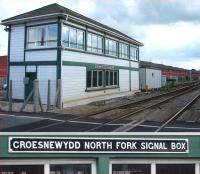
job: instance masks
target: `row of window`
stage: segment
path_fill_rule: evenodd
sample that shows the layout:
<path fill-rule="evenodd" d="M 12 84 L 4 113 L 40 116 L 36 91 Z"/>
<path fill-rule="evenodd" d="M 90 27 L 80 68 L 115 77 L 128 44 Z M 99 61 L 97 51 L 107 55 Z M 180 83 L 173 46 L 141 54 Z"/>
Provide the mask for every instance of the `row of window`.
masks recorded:
<path fill-rule="evenodd" d="M 118 81 L 118 71 L 106 70 L 89 70 L 91 71 L 87 71 L 87 88 L 100 88 L 107 87 L 118 86 L 119 82 Z M 103 83 L 105 80 L 105 84 Z"/>
<path fill-rule="evenodd" d="M 103 45 L 105 44 L 105 54 L 118 57 L 118 51 L 119 53 L 119 57 L 122 58 L 129 59 L 129 55 L 132 60 L 138 60 L 139 58 L 139 49 L 133 46 L 130 46 L 130 54 L 129 51 L 129 44 L 119 43 L 119 51 L 117 47 L 118 43 L 118 42 L 114 40 L 105 38 L 105 42 L 104 44 L 104 39 L 102 36 L 91 33 L 87 33 L 87 51 L 104 54 L 103 53 L 104 49 Z M 64 46 L 71 48 L 75 48 L 83 50 L 85 49 L 84 42 L 85 42 L 84 39 L 85 32 L 82 30 L 67 26 L 63 26 L 62 35 L 62 42 Z"/>
<path fill-rule="evenodd" d="M 52 174 L 92 174 L 92 168 L 91 164 L 51 164 L 49 173 Z M 151 174 L 151 164 L 112 164 L 111 174 Z M 156 169 L 155 173 L 158 174 L 195 174 L 195 164 L 156 164 Z M 0 174 L 44 174 L 44 166 L 42 165 L 12 165 L 8 166 L 0 166 Z"/>
<path fill-rule="evenodd" d="M 129 49 L 129 45 L 127 44 L 118 42 L 114 40 L 105 38 L 105 42 L 104 42 L 104 38 L 102 36 L 91 33 L 87 33 L 87 51 L 92 52 L 103 54 L 104 52 L 104 45 L 105 43 L 105 54 L 118 57 L 118 52 L 120 58 L 129 59 L 134 60 L 138 60 L 139 58 L 139 49 L 138 47 L 130 46 L 130 52 Z M 57 46 L 57 32 L 58 34 L 57 26 L 56 24 L 52 24 L 50 25 L 39 26 L 33 27 L 28 27 L 27 32 L 27 48 L 31 49 L 32 48 L 50 47 L 54 47 Z M 75 28 L 67 26 L 63 26 L 62 29 L 62 44 L 63 46 L 75 49 L 84 50 L 85 48 L 85 34 L 84 30 L 82 30 Z M 118 43 L 119 45 L 119 50 L 118 47 Z"/>

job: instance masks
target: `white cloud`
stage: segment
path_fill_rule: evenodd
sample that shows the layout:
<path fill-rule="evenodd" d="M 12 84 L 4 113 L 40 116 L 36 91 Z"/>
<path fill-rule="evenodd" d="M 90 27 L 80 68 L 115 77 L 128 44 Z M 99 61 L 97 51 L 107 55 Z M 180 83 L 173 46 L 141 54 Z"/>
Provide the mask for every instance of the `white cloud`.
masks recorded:
<path fill-rule="evenodd" d="M 187 69 L 193 69 L 200 70 L 200 58 L 198 57 L 196 58 L 195 58 L 191 61 L 187 60 L 189 61 L 185 60 L 181 61 L 183 62 L 179 62 L 179 66 Z"/>
<path fill-rule="evenodd" d="M 77 9 L 81 14 L 86 15 L 87 15 L 94 12 L 96 7 L 96 5 L 94 1 L 92 0 L 79 0 L 78 4 L 78 8 Z"/>
<path fill-rule="evenodd" d="M 152 25 L 148 27 L 146 35 L 145 42 L 146 48 L 150 48 L 153 49 L 162 47 L 164 49 L 169 51 L 172 50 L 178 49 L 181 47 L 192 44 L 195 40 L 200 39 L 200 24 L 196 25 L 197 24 L 185 23 L 178 23 L 178 24 L 171 26 L 173 25 Z"/>

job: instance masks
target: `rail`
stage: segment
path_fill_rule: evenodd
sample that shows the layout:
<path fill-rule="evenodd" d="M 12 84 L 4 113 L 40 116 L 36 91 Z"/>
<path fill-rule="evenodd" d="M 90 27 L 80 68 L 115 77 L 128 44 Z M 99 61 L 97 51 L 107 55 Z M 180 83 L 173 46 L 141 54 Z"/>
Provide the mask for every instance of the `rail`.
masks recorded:
<path fill-rule="evenodd" d="M 87 130 L 87 132 L 91 132 L 99 129 L 106 125 L 113 123 L 117 121 L 118 121 L 129 118 L 132 116 L 142 112 L 148 109 L 150 109 L 158 106 L 170 101 L 171 100 L 180 96 L 186 94 L 191 91 L 195 90 L 198 86 L 199 84 L 194 86 L 193 87 L 188 89 L 189 88 L 185 88 L 183 92 L 181 91 L 183 90 L 176 90 L 176 94 L 177 92 L 181 92 L 177 94 L 172 96 L 171 96 L 156 103 L 152 104 L 149 106 L 144 107 L 140 108 L 135 111 L 130 112 L 113 119 L 105 122 L 94 128 Z M 158 98 L 158 96 L 153 97 L 148 99 L 149 100 L 145 99 L 145 101 L 150 101 L 156 98 Z M 175 93 L 174 92 L 172 93 L 168 93 L 168 95 L 171 94 Z M 143 101 L 142 104 L 144 101 L 143 99 Z M 160 95 L 159 97 L 161 97 Z M 140 100 L 139 102 L 141 102 Z"/>
<path fill-rule="evenodd" d="M 199 94 L 196 96 L 183 107 L 176 113 L 173 115 L 162 124 L 155 132 L 159 132 L 164 128 L 170 123 L 178 118 L 187 110 L 198 100 L 200 99 L 200 94 Z"/>

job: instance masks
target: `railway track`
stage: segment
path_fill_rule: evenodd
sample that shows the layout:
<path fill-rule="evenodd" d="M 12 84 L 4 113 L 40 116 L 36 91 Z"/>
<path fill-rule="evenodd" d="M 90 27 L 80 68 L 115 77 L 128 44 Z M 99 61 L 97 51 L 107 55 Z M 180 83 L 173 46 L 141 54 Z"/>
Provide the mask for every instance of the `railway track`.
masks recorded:
<path fill-rule="evenodd" d="M 122 105 L 115 108 L 115 109 L 124 109 L 126 112 L 123 113 L 119 116 L 111 120 L 106 121 L 94 128 L 87 130 L 87 132 L 97 131 L 98 130 L 102 130 L 104 126 L 118 122 L 124 120 L 142 112 L 146 111 L 148 109 L 154 108 L 159 106 L 172 100 L 182 95 L 184 95 L 198 88 L 199 87 L 199 83 L 191 86 L 184 87 L 180 89 L 169 92 L 156 96 L 139 101 L 135 102 L 131 102 L 127 104 Z M 134 124 L 132 124 L 132 120 L 130 123 L 126 124 L 122 127 L 121 127 L 114 131 L 127 131 L 135 126 L 136 126 L 144 122 L 146 120 L 140 120 L 139 122 L 135 123 L 135 120 L 133 120 Z M 113 111 L 114 109 L 114 108 L 112 109 Z M 128 108 L 128 113 L 127 111 Z"/>
<path fill-rule="evenodd" d="M 170 91 L 157 95 L 136 101 L 129 100 L 132 101 L 127 103 L 126 103 L 118 105 L 119 106 L 114 106 L 109 108 L 103 109 L 99 111 L 93 112 L 86 115 L 86 117 L 88 117 L 100 114 L 106 113 L 106 112 L 118 109 L 121 109 L 127 107 L 127 108 L 134 105 L 149 101 L 150 100 L 166 96 L 172 94 L 183 91 L 200 84 L 199 82 L 194 82 L 196 83 L 192 82 L 194 83 L 189 84 L 191 85 L 185 84 L 186 86 Z"/>
<path fill-rule="evenodd" d="M 184 106 L 177 112 L 168 118 L 155 132 L 159 132 L 163 130 L 164 128 L 175 120 L 182 116 L 183 114 L 184 113 L 192 107 L 194 103 L 196 103 L 200 98 L 200 94 L 197 95 Z"/>

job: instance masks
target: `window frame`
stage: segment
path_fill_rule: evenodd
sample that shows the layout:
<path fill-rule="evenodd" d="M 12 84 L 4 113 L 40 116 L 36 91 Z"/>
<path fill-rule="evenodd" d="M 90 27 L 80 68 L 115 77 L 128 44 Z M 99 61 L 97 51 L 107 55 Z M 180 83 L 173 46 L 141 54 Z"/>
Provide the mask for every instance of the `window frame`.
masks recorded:
<path fill-rule="evenodd" d="M 119 71 L 117 70 L 105 70 L 105 88 L 118 87 L 119 85 Z M 110 85 L 110 75 L 112 71 L 113 75 L 113 80 L 112 78 L 113 82 L 113 85 Z M 106 72 L 109 72 L 108 76 L 109 74 L 108 78 L 109 76 L 108 80 L 109 84 L 107 86 L 106 83 Z M 115 80 L 115 72 L 117 72 L 117 84 L 116 85 L 114 84 Z"/>
<path fill-rule="evenodd" d="M 86 48 L 85 41 L 85 37 L 86 33 L 84 29 L 79 29 L 79 28 L 64 24 L 63 23 L 62 31 L 61 36 L 62 34 L 61 39 L 62 37 L 61 42 L 63 47 L 66 48 L 77 50 L 85 51 L 85 46 Z M 71 40 L 70 37 L 70 32 L 71 30 L 75 30 L 76 32 L 76 43 L 73 44 L 77 46 L 75 47 L 71 47 L 72 43 L 69 41 Z M 68 28 L 68 32 L 67 39 L 68 37 L 67 45 L 64 41 L 63 43 L 64 40 L 63 39 L 63 28 L 66 27 Z M 84 48 L 79 48 L 77 47 L 81 44 L 78 44 L 78 32 L 80 32 L 83 34 L 82 38 L 83 36 L 82 44 L 83 42 L 82 47 Z"/>
<path fill-rule="evenodd" d="M 103 85 L 104 79 L 104 74 L 103 70 L 93 69 L 91 70 L 87 70 L 86 73 L 86 88 L 87 90 L 98 89 L 103 89 L 104 87 L 104 83 Z M 95 70 L 97 73 L 97 85 L 95 88 L 93 85 L 93 74 Z M 88 75 L 88 71 L 92 72 L 91 73 L 91 79 L 90 84 L 91 82 L 91 87 L 88 87 L 87 83 Z M 102 72 L 102 84 L 100 87 L 99 84 L 99 72 Z"/>
<path fill-rule="evenodd" d="M 101 69 L 88 69 L 86 72 L 86 91 L 101 90 L 109 89 L 111 88 L 115 88 L 119 87 L 119 70 L 115 70 Z M 91 72 L 95 71 L 100 72 L 102 72 L 102 85 L 100 86 L 94 87 L 93 84 L 92 79 L 93 81 L 93 73 L 91 73 L 91 80 L 90 78 L 91 87 L 88 87 L 88 81 L 87 83 L 88 78 L 88 74 L 89 70 Z M 106 85 L 106 72 L 109 72 L 109 85 Z M 113 74 L 113 85 L 110 85 L 110 72 L 114 73 Z M 115 73 L 117 73 L 117 84 L 115 84 Z M 99 78 L 97 74 L 97 83 L 99 83 Z"/>
<path fill-rule="evenodd" d="M 44 172 L 45 174 L 45 170 L 49 170 L 49 174 L 50 172 L 50 165 L 63 164 L 90 164 L 91 166 L 91 173 L 93 174 L 97 174 L 97 167 L 96 160 L 87 158 L 86 159 L 74 158 L 70 158 L 56 159 L 41 159 L 37 158 L 39 159 L 17 159 L 5 160 L 0 160 L 0 164 L 3 165 L 7 166 L 10 165 L 43 165 L 44 167 Z"/>
<path fill-rule="evenodd" d="M 139 47 L 133 46 L 135 45 L 130 45 L 130 57 L 129 55 L 130 59 L 130 60 L 135 61 L 137 61 L 138 63 L 139 59 Z M 134 52 L 132 56 L 131 52 L 132 54 L 131 49 L 134 49 Z"/>
<path fill-rule="evenodd" d="M 104 40 L 104 37 L 100 35 L 92 33 L 93 32 L 87 32 L 86 37 L 87 37 L 87 41 L 86 45 L 87 51 L 88 52 L 99 54 L 103 54 L 104 52 L 103 44 Z M 98 47 L 93 47 L 93 36 L 96 36 L 96 38 L 97 44 L 96 42 L 97 46 Z M 90 34 L 91 38 L 91 44 L 90 42 L 91 46 L 87 46 L 89 45 L 88 42 L 88 38 Z M 99 48 L 99 39 L 101 39 L 101 46 L 103 47 Z M 94 51 L 95 48 L 97 51 Z"/>
<path fill-rule="evenodd" d="M 48 24 L 32 26 L 27 26 L 26 29 L 26 42 L 25 40 L 26 44 L 24 45 L 26 45 L 26 49 L 38 49 L 53 48 L 57 47 L 58 39 L 58 25 L 55 23 L 51 23 L 53 24 Z M 52 26 L 55 26 L 56 28 L 56 39 L 54 40 L 49 40 L 49 33 L 48 28 Z M 38 40 L 39 34 L 39 29 L 40 29 L 43 28 L 45 32 L 44 37 L 45 38 L 44 41 L 44 45 L 38 45 L 39 39 Z M 29 33 L 30 29 L 33 29 L 34 35 L 34 42 L 29 42 L 29 36 L 30 38 Z M 48 45 L 49 42 L 55 42 L 55 45 Z M 32 43 L 33 44 L 31 47 L 28 45 Z"/>
<path fill-rule="evenodd" d="M 112 39 L 105 37 L 105 42 L 104 40 L 105 48 L 105 55 L 108 55 L 114 57 L 118 57 L 118 53 L 119 51 L 118 46 L 119 42 L 113 39 Z M 116 52 L 111 51 L 110 48 L 110 42 L 115 42 L 116 50 Z M 108 41 L 108 49 L 107 51 L 106 45 L 106 41 Z M 117 54 L 110 54 L 110 52 L 115 53 Z M 112 47 L 114 46 L 113 44 Z"/>
<path fill-rule="evenodd" d="M 156 174 L 156 165 L 159 164 L 195 164 L 195 170 L 198 170 L 198 172 L 194 174 L 200 173 L 199 172 L 200 168 L 200 164 L 199 160 L 195 159 L 173 159 L 169 160 L 165 159 L 156 159 L 152 158 L 150 159 L 136 158 L 138 159 L 131 158 L 133 159 L 127 158 L 119 158 L 115 159 L 111 159 L 109 162 L 109 174 L 112 174 L 112 164 L 150 164 L 151 166 L 151 174 Z"/>
<path fill-rule="evenodd" d="M 129 59 L 129 54 L 130 56 L 129 50 L 129 46 L 130 48 L 129 44 L 121 42 L 119 42 L 119 58 L 125 59 Z M 127 54 L 123 53 L 124 52 L 123 48 L 124 48 L 125 45 L 127 48 Z"/>

